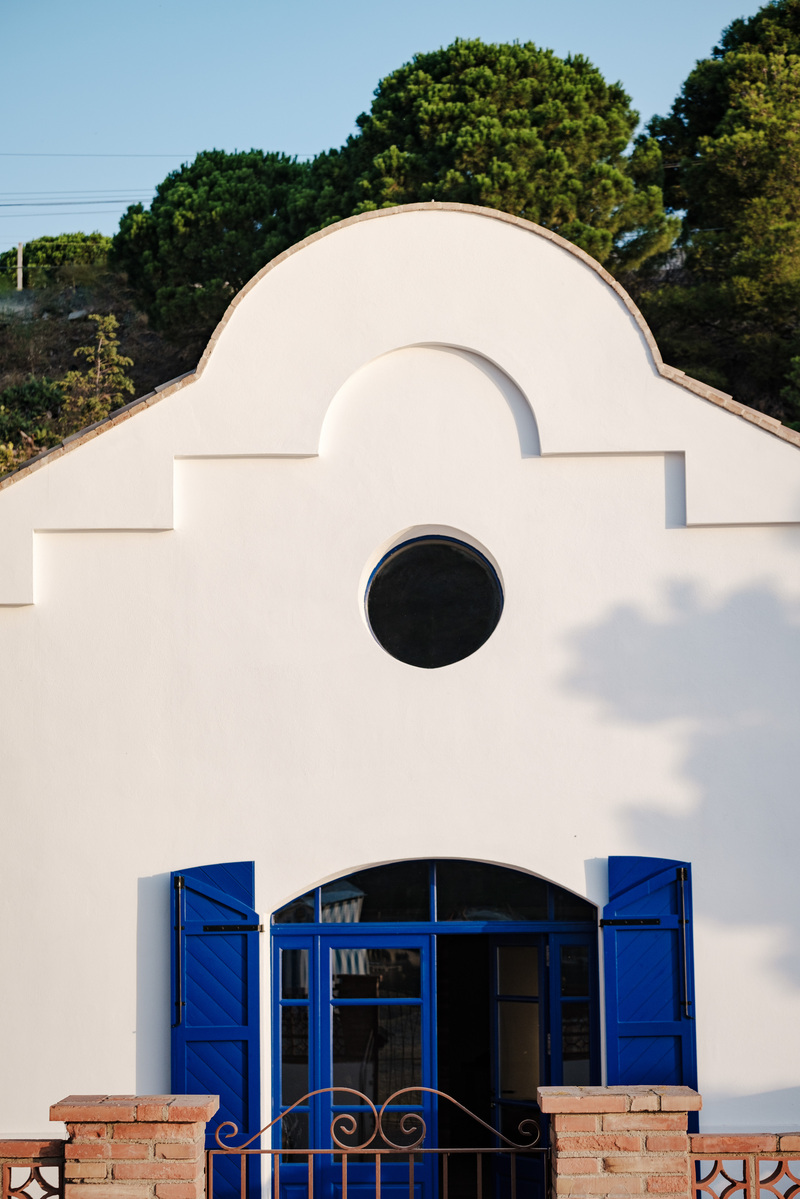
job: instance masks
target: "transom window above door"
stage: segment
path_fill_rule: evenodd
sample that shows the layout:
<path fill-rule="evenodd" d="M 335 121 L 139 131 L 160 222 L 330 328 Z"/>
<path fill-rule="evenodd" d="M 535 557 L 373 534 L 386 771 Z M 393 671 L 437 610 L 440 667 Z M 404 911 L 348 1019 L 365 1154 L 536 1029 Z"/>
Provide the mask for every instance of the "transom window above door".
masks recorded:
<path fill-rule="evenodd" d="M 328 925 L 407 923 L 509 924 L 596 923 L 596 908 L 586 900 L 543 879 L 496 865 L 471 861 L 442 859 L 402 861 L 354 872 L 305 893 L 272 914 L 273 925 L 323 924 Z"/>

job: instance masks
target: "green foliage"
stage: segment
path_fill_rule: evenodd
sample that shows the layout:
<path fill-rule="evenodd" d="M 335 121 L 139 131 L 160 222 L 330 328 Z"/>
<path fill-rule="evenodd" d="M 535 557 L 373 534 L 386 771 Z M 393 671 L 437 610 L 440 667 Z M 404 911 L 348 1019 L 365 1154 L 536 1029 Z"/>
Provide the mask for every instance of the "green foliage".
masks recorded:
<path fill-rule="evenodd" d="M 155 328 L 165 333 L 173 343 L 200 351 L 231 299 L 262 266 L 304 235 L 304 224 L 294 214 L 294 196 L 307 168 L 287 156 L 256 151 L 229 153 L 214 150 L 198 154 L 193 162 L 172 173 L 159 186 L 148 212 L 139 204 L 128 208 L 113 243 L 112 264 L 125 271 L 139 303 Z"/>
<path fill-rule="evenodd" d="M 101 266 L 105 264 L 111 245 L 111 239 L 96 232 L 91 234 L 79 233 L 62 234 L 57 236 L 44 236 L 23 245 L 24 287 L 46 287 L 53 283 L 64 267 L 82 265 Z M 17 256 L 17 247 L 0 254 L 0 278 L 16 284 Z"/>
<path fill-rule="evenodd" d="M 790 366 L 786 376 L 787 382 L 781 393 L 781 397 L 787 406 L 789 415 L 792 419 L 788 422 L 790 427 L 800 432 L 800 355 L 791 359 Z"/>
<path fill-rule="evenodd" d="M 97 329 L 96 341 L 75 350 L 75 356 L 86 359 L 85 369 L 67 372 L 60 384 L 65 395 L 57 425 L 62 436 L 83 428 L 107 416 L 109 412 L 127 402 L 124 394 L 134 392 L 134 386 L 124 370 L 132 365 L 132 359 L 119 354 L 118 323 L 113 315 L 102 316 L 93 313 L 88 319 L 96 323 Z"/>
<path fill-rule="evenodd" d="M 630 157 L 625 154 L 638 118 L 620 84 L 608 84 L 588 60 L 580 56 L 563 59 L 530 43 L 505 45 L 459 40 L 447 48 L 419 55 L 379 83 L 370 113 L 358 117 L 359 132 L 341 150 L 318 156 L 309 171 L 306 204 L 311 223 L 320 226 L 358 212 L 413 202 L 434 200 L 484 205 L 520 215 L 556 231 L 614 269 L 631 269 L 654 253 L 668 249 L 678 232 L 678 222 L 665 216 L 659 187 L 648 178 L 661 154 L 655 141 L 644 141 Z"/>
<path fill-rule="evenodd" d="M 91 344 L 76 348 L 74 355 L 85 360 L 84 369 L 68 371 L 60 381 L 31 375 L 22 383 L 10 385 L 0 392 L 0 474 L 9 471 L 49 446 L 103 418 L 126 401 L 134 386 L 124 371 L 132 365 L 131 358 L 119 354 L 118 323 L 113 315 L 91 314 L 88 319 L 96 324 L 96 338 Z"/>
<path fill-rule="evenodd" d="M 681 269 L 669 273 L 643 297 L 642 304 L 669 361 L 736 394 L 739 399 L 781 417 L 792 417 L 791 392 L 783 387 L 792 359 L 800 353 L 800 0 L 775 0 L 749 19 L 734 21 L 710 56 L 693 69 L 668 117 L 654 119 L 650 130 L 660 144 L 669 179 L 666 194 L 671 205 L 685 209 Z"/>
<path fill-rule="evenodd" d="M 59 383 L 43 377 L 37 378 L 31 375 L 25 382 L 5 388 L 0 394 L 0 473 L 4 473 L 26 459 L 59 439 L 54 427 L 64 399 L 64 393 Z"/>
<path fill-rule="evenodd" d="M 748 68 L 741 55 L 800 55 L 800 0 L 774 0 L 763 6 L 753 17 L 736 19 L 723 32 L 719 45 L 714 47 L 709 58 L 699 61 L 689 75 L 668 117 L 655 117 L 650 125 L 650 133 L 661 145 L 668 171 L 665 181 L 665 200 L 672 208 L 685 208 L 689 198 L 684 188 L 683 167 L 697 156 L 700 139 L 715 136 L 729 109 L 738 74 L 743 65 L 746 73 Z"/>

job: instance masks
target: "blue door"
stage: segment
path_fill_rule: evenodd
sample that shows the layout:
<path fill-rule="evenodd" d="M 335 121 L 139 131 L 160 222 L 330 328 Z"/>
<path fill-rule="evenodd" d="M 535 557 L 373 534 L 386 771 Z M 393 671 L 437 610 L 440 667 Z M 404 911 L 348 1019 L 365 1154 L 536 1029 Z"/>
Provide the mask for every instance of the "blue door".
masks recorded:
<path fill-rule="evenodd" d="M 413 1143 L 425 1123 L 425 1148 L 492 1148 L 500 1144 L 492 1129 L 518 1144 L 528 1143 L 519 1122 L 538 1118 L 535 1087 L 552 1083 L 597 1083 L 601 1079 L 597 1012 L 597 911 L 591 904 L 540 879 L 478 862 L 401 862 L 356 873 L 301 896 L 273 915 L 273 1082 L 274 1146 L 283 1148 L 279 1185 L 285 1199 L 305 1197 L 311 1168 L 315 1199 L 342 1199 L 342 1162 L 336 1145 L 366 1145 L 375 1130 L 375 1109 L 392 1099 L 382 1125 L 386 1141 L 372 1140 L 369 1148 Z M 416 1159 L 414 1199 L 436 1199 L 440 1166 L 432 1155 Z M 450 1195 L 474 1190 L 475 1159 L 454 1154 L 449 1163 Z M 375 1192 L 374 1162 L 348 1158 L 348 1190 Z M 398 1161 L 382 1166 L 381 1189 L 409 1195 L 408 1166 Z M 510 1158 L 493 1169 L 486 1159 L 486 1194 L 511 1194 Z M 518 1178 L 543 1194 L 544 1180 L 529 1161 Z M 476 1121 L 425 1089 L 442 1090 L 474 1113 Z"/>
<path fill-rule="evenodd" d="M 397 933 L 303 936 L 286 935 L 274 938 L 279 1027 L 277 1072 L 278 1118 L 274 1145 L 288 1150 L 312 1147 L 331 1151 L 313 1156 L 314 1194 L 337 1198 L 342 1195 L 344 1162 L 336 1147 L 386 1148 L 416 1141 L 423 1120 L 429 1130 L 436 1122 L 434 1096 L 426 1089 L 433 1087 L 433 994 L 432 936 L 408 931 Z M 309 1168 L 308 1155 L 286 1153 L 281 1164 L 282 1193 L 289 1199 L 307 1195 Z M 355 1193 L 375 1191 L 375 1163 L 355 1154 L 347 1156 L 347 1190 Z M 408 1165 L 392 1159 L 381 1167 L 381 1190 L 390 1196 L 409 1195 Z M 427 1158 L 415 1167 L 415 1197 L 432 1193 L 433 1159 Z M 392 1100 L 382 1123 L 385 1139 L 376 1136 L 375 1104 Z M 400 1123 L 407 1116 L 416 1132 L 410 1139 Z"/>
<path fill-rule="evenodd" d="M 539 1085 L 588 1085 L 599 1077 L 600 1057 L 596 994 L 597 934 L 550 932 L 491 936 L 492 1095 L 493 1125 L 507 1140 L 525 1145 L 533 1127 L 541 1128 L 541 1145 L 547 1145 L 547 1122 L 542 1120 L 536 1099 Z M 505 1155 L 495 1158 L 497 1191 L 500 1196 L 514 1194 L 518 1183 L 525 1187 L 525 1193 L 545 1193 L 544 1162 L 535 1157 L 513 1159 Z M 517 1175 L 512 1186 L 512 1169 Z"/>

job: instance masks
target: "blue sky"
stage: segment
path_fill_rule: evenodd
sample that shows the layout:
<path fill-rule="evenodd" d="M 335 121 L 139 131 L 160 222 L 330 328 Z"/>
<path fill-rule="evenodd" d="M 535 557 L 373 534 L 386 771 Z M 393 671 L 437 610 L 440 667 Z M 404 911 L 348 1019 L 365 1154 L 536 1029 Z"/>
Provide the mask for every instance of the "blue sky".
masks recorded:
<path fill-rule="evenodd" d="M 470 36 L 490 41 L 532 41 L 559 54 L 582 53 L 591 59 L 609 81 L 622 81 L 642 119 L 667 111 L 694 61 L 706 55 L 730 20 L 759 8 L 755 0 L 540 0 L 212 0 L 0 0 L 0 44 L 4 49 L 3 119 L 0 133 L 0 249 L 41 235 L 81 229 L 113 233 L 128 202 L 149 200 L 158 181 L 202 148 L 278 150 L 304 157 L 342 143 L 353 129 L 356 115 L 369 108 L 377 80 L 418 53 Z"/>

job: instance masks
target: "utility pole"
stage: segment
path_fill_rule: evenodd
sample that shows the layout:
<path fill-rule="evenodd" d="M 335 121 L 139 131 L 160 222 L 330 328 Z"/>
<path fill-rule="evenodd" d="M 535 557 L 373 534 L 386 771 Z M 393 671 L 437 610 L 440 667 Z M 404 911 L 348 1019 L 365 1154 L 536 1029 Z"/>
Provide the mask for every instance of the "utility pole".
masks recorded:
<path fill-rule="evenodd" d="M 23 290 L 23 243 L 18 241 L 17 254 L 17 290 L 19 291 Z"/>

